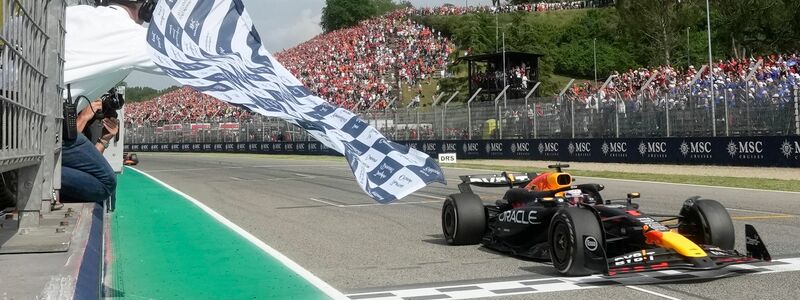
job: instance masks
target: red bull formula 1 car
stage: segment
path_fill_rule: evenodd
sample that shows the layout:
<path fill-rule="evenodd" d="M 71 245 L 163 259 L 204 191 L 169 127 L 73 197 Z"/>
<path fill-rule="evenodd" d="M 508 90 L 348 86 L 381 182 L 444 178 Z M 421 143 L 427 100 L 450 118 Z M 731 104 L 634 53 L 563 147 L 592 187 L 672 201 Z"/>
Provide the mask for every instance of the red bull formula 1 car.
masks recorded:
<path fill-rule="evenodd" d="M 134 165 L 138 165 L 139 161 L 138 156 L 134 153 L 130 153 L 124 152 L 123 155 L 123 165 L 130 166 Z"/>
<path fill-rule="evenodd" d="M 647 214 L 639 209 L 639 205 L 631 201 L 639 197 L 639 193 L 630 193 L 626 199 L 604 200 L 600 194 L 605 186 L 597 184 L 575 184 L 571 175 L 561 170 L 569 165 L 554 165 L 555 172 L 536 173 L 461 176 L 460 193 L 448 196 L 443 204 L 442 227 L 447 243 L 453 245 L 482 244 L 488 248 L 513 255 L 540 260 L 550 260 L 557 271 L 567 276 L 580 276 L 599 273 L 610 275 L 637 272 L 674 269 L 703 270 L 717 269 L 734 264 L 763 260 L 768 261 L 772 258 L 753 226 L 746 225 L 746 255 L 734 250 L 735 238 L 733 223 L 726 209 L 717 201 L 694 197 L 686 200 L 678 215 Z M 485 204 L 471 189 L 472 185 L 484 187 L 509 187 L 503 198 L 492 204 Z"/>

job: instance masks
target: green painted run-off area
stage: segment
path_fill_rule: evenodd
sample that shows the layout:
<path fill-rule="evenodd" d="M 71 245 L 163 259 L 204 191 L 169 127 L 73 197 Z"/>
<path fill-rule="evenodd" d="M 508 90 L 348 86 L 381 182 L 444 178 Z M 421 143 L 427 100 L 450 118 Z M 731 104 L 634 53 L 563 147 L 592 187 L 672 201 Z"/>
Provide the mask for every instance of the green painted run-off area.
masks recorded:
<path fill-rule="evenodd" d="M 107 297 L 114 298 L 145 299 L 313 299 L 327 298 L 323 292 L 274 258 L 210 216 L 194 204 L 143 175 L 132 170 L 126 170 L 118 179 L 116 211 L 111 215 L 111 282 L 107 283 Z"/>

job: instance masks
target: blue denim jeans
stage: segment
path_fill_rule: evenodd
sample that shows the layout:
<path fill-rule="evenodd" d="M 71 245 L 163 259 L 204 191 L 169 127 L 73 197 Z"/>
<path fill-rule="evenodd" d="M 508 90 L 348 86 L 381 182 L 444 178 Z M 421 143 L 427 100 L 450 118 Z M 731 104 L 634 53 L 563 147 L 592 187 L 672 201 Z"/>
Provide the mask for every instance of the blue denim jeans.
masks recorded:
<path fill-rule="evenodd" d="M 65 202 L 92 202 L 101 203 L 112 195 L 116 187 L 116 175 L 113 170 L 104 157 L 96 148 L 94 144 L 87 139 L 84 135 L 80 134 L 75 141 L 64 141 L 62 148 L 62 178 L 61 199 Z"/>

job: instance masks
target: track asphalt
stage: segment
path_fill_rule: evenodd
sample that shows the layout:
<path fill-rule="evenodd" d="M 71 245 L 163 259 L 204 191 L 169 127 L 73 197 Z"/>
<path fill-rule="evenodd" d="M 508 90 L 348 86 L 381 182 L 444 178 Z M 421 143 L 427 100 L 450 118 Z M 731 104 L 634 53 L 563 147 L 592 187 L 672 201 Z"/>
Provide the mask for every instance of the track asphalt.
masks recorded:
<path fill-rule="evenodd" d="M 628 192 L 642 192 L 641 206 L 644 211 L 656 213 L 676 213 L 686 198 L 696 195 L 718 200 L 728 207 L 737 229 L 737 249 L 743 250 L 744 223 L 755 225 L 779 264 L 750 266 L 757 274 L 740 271 L 704 275 L 724 278 L 707 280 L 681 273 L 618 281 L 568 278 L 559 277 L 549 264 L 506 256 L 478 246 L 446 246 L 441 235 L 440 212 L 443 197 L 456 191 L 457 176 L 487 172 L 474 170 L 444 169 L 449 185 L 430 186 L 392 205 L 378 205 L 360 190 L 343 160 L 295 159 L 276 159 L 269 156 L 141 153 L 138 169 L 185 193 L 289 258 L 332 287 L 355 298 L 382 293 L 385 299 L 425 299 L 504 296 L 515 299 L 564 299 L 587 298 L 644 299 L 796 299 L 797 284 L 800 280 L 800 248 L 800 194 L 577 177 L 578 182 L 594 182 L 606 185 L 605 198 L 622 198 Z M 117 212 L 113 214 L 112 235 L 114 245 L 113 288 L 125 297 L 166 299 L 187 298 L 263 299 L 292 298 L 304 299 L 321 295 L 321 289 L 307 282 L 240 235 L 212 218 L 195 204 L 170 191 L 152 186 L 158 184 L 129 168 L 120 180 Z M 500 197 L 503 189 L 476 189 L 488 203 Z M 456 293 L 473 286 L 483 289 L 496 288 L 501 294 Z M 433 290 L 446 290 L 435 295 L 428 293 Z"/>

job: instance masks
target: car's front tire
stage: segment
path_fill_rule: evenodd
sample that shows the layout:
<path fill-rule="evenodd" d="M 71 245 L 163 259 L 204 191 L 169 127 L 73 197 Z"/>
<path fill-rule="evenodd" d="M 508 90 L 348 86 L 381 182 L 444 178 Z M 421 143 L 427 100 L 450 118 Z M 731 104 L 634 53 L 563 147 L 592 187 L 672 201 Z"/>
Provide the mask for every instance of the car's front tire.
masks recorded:
<path fill-rule="evenodd" d="M 451 245 L 468 245 L 480 243 L 486 230 L 486 211 L 482 201 L 477 195 L 460 193 L 448 196 L 445 200 L 442 211 L 442 229 L 447 243 Z"/>
<path fill-rule="evenodd" d="M 553 217 L 550 226 L 548 234 L 548 241 L 550 245 L 550 254 L 553 265 L 559 273 L 569 276 L 581 276 L 590 275 L 604 270 L 597 270 L 587 267 L 591 258 L 586 255 L 585 247 L 594 247 L 589 251 L 597 251 L 603 244 L 603 237 L 599 222 L 593 213 L 588 210 L 575 207 L 568 207 L 559 210 Z"/>
<path fill-rule="evenodd" d="M 727 209 L 721 204 L 714 200 L 693 198 L 686 201 L 681 209 L 678 228 L 679 232 L 694 242 L 700 245 L 709 245 L 716 246 L 725 250 L 733 250 L 735 246 L 735 232 L 733 223 Z"/>

